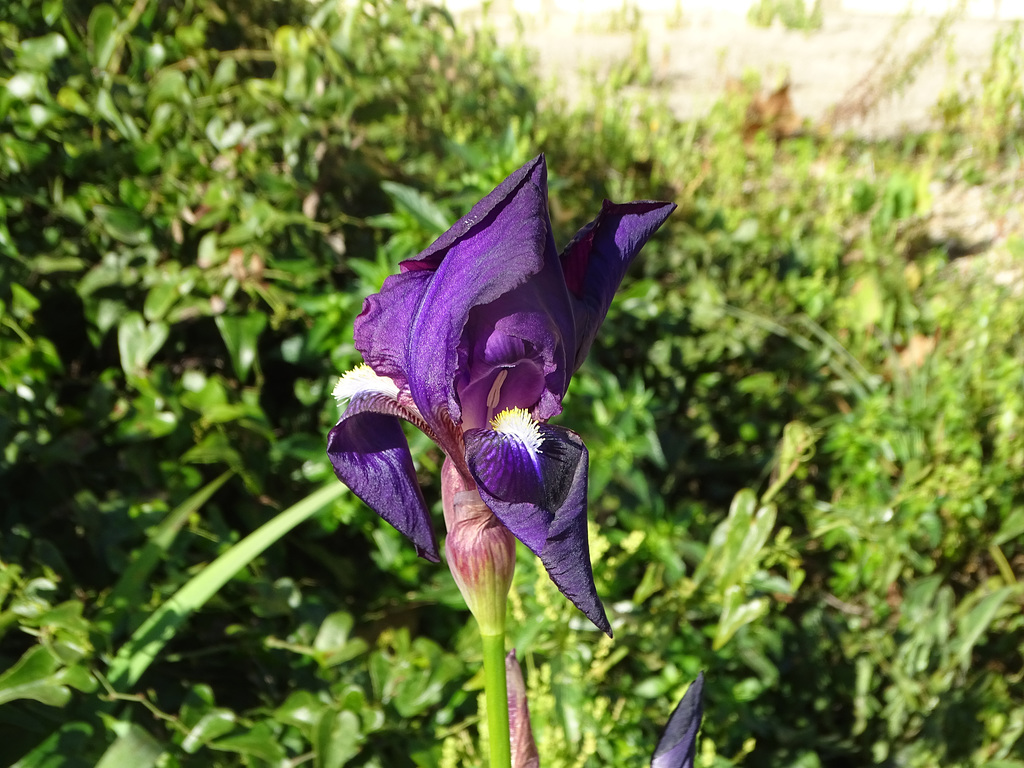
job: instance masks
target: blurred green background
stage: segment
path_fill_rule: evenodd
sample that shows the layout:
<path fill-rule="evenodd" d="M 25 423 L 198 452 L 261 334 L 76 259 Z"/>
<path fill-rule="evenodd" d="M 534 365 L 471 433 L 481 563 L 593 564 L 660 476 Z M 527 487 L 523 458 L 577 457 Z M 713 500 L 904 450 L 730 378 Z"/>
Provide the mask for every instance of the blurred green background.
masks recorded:
<path fill-rule="evenodd" d="M 1012 233 L 982 256 L 934 233 L 936 183 L 984 192 L 995 217 L 1013 214 L 1024 149 L 1024 53 L 1019 26 L 999 33 L 980 89 L 948 92 L 933 131 L 873 143 L 809 126 L 777 131 L 755 81 L 728 92 L 705 116 L 682 122 L 664 107 L 651 83 L 646 56 L 627 61 L 570 107 L 548 92 L 523 47 L 500 47 L 485 26 L 461 26 L 439 7 L 391 2 L 6 0 L 0 14 L 0 765 L 40 768 L 187 766 L 481 766 L 479 641 L 447 569 L 416 559 L 412 547 L 335 481 L 323 448 L 338 411 L 330 394 L 336 376 L 358 363 L 351 332 L 363 298 L 515 168 L 541 150 L 549 157 L 553 225 L 560 244 L 597 213 L 602 198 L 676 200 L 681 207 L 633 266 L 559 419 L 591 448 L 592 559 L 616 639 L 603 638 L 559 595 L 528 551 L 521 550 L 511 607 L 511 637 L 527 676 L 535 728 L 545 768 L 643 765 L 672 707 L 701 668 L 708 676 L 699 766 L 1024 766 L 1024 239 Z M 423 436 L 412 439 L 427 499 L 439 509 L 439 452 Z M 266 522 L 277 521 L 240 549 L 232 547 Z"/>

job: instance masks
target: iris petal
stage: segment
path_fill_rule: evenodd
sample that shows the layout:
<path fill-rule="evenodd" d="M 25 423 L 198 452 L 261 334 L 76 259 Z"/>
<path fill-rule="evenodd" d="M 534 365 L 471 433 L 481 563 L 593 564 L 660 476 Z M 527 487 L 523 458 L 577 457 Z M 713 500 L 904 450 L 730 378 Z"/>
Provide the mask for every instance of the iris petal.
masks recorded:
<path fill-rule="evenodd" d="M 461 448 L 451 426 L 460 422 L 462 414 L 455 387 L 460 361 L 460 342 L 473 308 L 491 303 L 539 273 L 547 263 L 558 264 L 547 213 L 546 166 L 541 155 L 515 172 L 416 258 L 401 263 L 402 273 L 386 279 L 380 293 L 368 298 L 355 327 L 355 345 L 375 372 L 393 378 L 408 391 L 449 457 L 458 455 Z"/>
<path fill-rule="evenodd" d="M 401 387 L 408 387 L 408 372 L 409 342 L 411 331 L 422 296 L 430 282 L 432 272 L 407 272 L 390 276 L 385 280 L 380 293 L 366 297 L 361 314 L 355 320 L 354 333 L 355 345 L 365 361 L 377 374 L 391 378 Z"/>
<path fill-rule="evenodd" d="M 651 764 L 652 768 L 693 768 L 696 749 L 696 740 L 701 723 L 703 708 L 702 698 L 704 681 L 703 671 L 691 685 L 674 711 L 654 753 Z"/>
<path fill-rule="evenodd" d="M 470 368 L 469 374 L 457 388 L 462 407 L 464 429 L 483 427 L 498 413 L 509 408 L 531 408 L 540 398 L 545 386 L 545 380 L 540 364 L 525 355 L 517 359 L 498 365 L 479 363 Z"/>
<path fill-rule="evenodd" d="M 515 196 L 524 183 L 528 182 L 544 191 L 546 196 L 546 163 L 543 155 L 539 155 L 514 172 L 485 197 L 426 249 L 412 259 L 404 261 L 401 265 L 402 271 L 435 270 L 451 249 L 465 238 L 470 237 L 507 204 L 508 200 Z"/>
<path fill-rule="evenodd" d="M 567 389 L 570 373 L 568 369 L 574 359 L 576 331 L 570 297 L 561 275 L 561 268 L 552 244 L 550 259 L 535 277 L 491 303 L 474 308 L 464 336 L 463 346 L 470 361 L 475 363 L 482 358 L 491 359 L 500 339 L 518 341 L 538 372 L 537 387 L 530 401 L 508 401 L 504 405 L 531 409 L 536 417 L 543 420 L 561 413 L 561 399 Z"/>
<path fill-rule="evenodd" d="M 579 368 L 588 352 L 599 327 L 605 318 L 613 297 L 629 265 L 647 241 L 676 208 L 674 203 L 644 201 L 616 204 L 606 200 L 598 217 L 581 229 L 560 255 L 566 284 L 574 299 L 573 303 L 576 331 L 576 351 L 573 372 Z"/>
<path fill-rule="evenodd" d="M 429 424 L 445 410 L 456 423 L 461 420 L 461 405 L 454 389 L 459 366 L 459 346 L 471 309 L 494 301 L 541 271 L 550 237 L 544 186 L 527 177 L 501 204 L 493 207 L 484 218 L 461 239 L 453 243 L 434 273 L 410 330 L 407 369 L 412 397 Z"/>
<path fill-rule="evenodd" d="M 587 531 L 587 485 L 588 453 L 581 439 L 567 429 L 533 422 L 533 433 L 525 430 L 501 431 L 490 429 L 472 429 L 465 433 L 466 458 L 482 498 L 504 525 L 540 558 L 553 582 L 599 629 L 611 635 L 610 625 L 596 590 L 590 561 Z"/>
<path fill-rule="evenodd" d="M 408 443 L 401 427 L 398 415 L 412 416 L 394 400 L 379 392 L 354 394 L 338 423 L 329 434 L 327 452 L 338 478 L 382 518 L 411 540 L 420 556 L 439 563 L 438 546 L 428 510 L 418 483 Z"/>

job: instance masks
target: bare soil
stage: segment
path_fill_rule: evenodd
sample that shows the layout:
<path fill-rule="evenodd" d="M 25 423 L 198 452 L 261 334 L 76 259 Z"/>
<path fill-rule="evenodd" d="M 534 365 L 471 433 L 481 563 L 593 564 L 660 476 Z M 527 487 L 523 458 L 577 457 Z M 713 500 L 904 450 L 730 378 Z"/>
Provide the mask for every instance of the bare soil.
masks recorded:
<path fill-rule="evenodd" d="M 572 101 L 586 96 L 586 77 L 601 76 L 633 53 L 639 29 L 646 33 L 655 86 L 680 117 L 700 115 L 720 97 L 727 83 L 751 72 L 759 74 L 765 87 L 772 87 L 789 78 L 792 103 L 798 115 L 816 122 L 871 70 L 900 20 L 890 16 L 876 16 L 833 10 L 824 12 L 822 28 L 810 31 L 786 29 L 778 22 L 767 28 L 752 25 L 743 14 L 705 10 L 681 15 L 643 14 L 636 25 L 628 14 L 594 14 L 580 16 L 562 12 L 520 17 L 521 33 L 512 14 L 491 14 L 490 19 L 506 43 L 518 39 L 536 51 L 541 73 L 555 81 L 560 92 Z M 930 126 L 934 107 L 944 89 L 964 86 L 964 72 L 975 72 L 972 88 L 988 63 L 996 30 L 1011 22 L 972 19 L 955 20 L 948 38 L 935 47 L 931 57 L 904 91 L 890 94 L 873 113 L 844 127 L 864 136 L 881 137 Z M 937 18 L 911 18 L 902 24 L 892 46 L 895 55 L 905 55 L 934 33 Z"/>
<path fill-rule="evenodd" d="M 885 59 L 883 51 L 900 61 L 935 33 L 938 18 L 900 18 L 826 9 L 821 28 L 811 31 L 789 30 L 778 23 L 768 28 L 752 25 L 744 14 L 704 9 L 683 16 L 651 13 L 636 17 L 621 13 L 577 15 L 556 11 L 530 16 L 491 12 L 487 19 L 504 43 L 522 42 L 535 51 L 540 71 L 570 103 L 579 103 L 593 92 L 587 85 L 637 54 L 637 41 L 645 35 L 652 76 L 649 88 L 665 98 L 675 113 L 683 118 L 702 115 L 746 74 L 758 74 L 766 93 L 788 80 L 788 108 L 798 120 L 820 125 L 836 105 L 848 104 L 851 91 Z M 955 261 L 959 275 L 982 274 L 1000 284 L 1012 283 L 1018 296 L 1024 293 L 1024 264 L 1006 249 L 1008 238 L 1024 236 L 1024 161 L 1018 160 L 981 186 L 953 178 L 932 181 L 928 233 L 934 243 L 947 242 L 950 252 L 964 255 Z M 945 91 L 979 88 L 999 27 L 1013 22 L 964 18 L 955 20 L 907 85 L 885 95 L 869 113 L 839 120 L 830 129 L 881 140 L 938 126 L 934 108 Z"/>

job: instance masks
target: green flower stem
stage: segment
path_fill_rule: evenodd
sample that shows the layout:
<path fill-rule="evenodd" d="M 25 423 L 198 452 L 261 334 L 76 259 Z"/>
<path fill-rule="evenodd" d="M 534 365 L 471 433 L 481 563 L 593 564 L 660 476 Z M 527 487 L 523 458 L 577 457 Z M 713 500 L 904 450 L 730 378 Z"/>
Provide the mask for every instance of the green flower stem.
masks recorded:
<path fill-rule="evenodd" d="M 505 662 L 505 638 L 503 633 L 499 635 L 482 634 L 486 704 L 489 739 L 490 768 L 511 768 L 511 750 Z"/>

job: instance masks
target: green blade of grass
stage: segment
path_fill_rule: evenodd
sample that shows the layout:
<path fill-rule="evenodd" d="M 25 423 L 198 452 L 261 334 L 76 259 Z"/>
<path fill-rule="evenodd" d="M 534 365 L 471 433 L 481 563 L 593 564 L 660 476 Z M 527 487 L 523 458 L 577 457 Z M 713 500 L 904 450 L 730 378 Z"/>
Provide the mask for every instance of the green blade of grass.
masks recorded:
<path fill-rule="evenodd" d="M 183 525 L 193 513 L 197 512 L 230 477 L 234 474 L 234 470 L 228 470 L 202 488 L 173 510 L 157 527 L 139 554 L 129 565 L 118 580 L 111 592 L 107 603 L 111 606 L 133 606 L 137 604 L 138 597 L 160 559 L 169 548 Z"/>
<path fill-rule="evenodd" d="M 192 613 L 200 608 L 232 578 L 270 546 L 299 524 L 347 492 L 347 488 L 339 483 L 333 483 L 320 489 L 281 513 L 233 546 L 192 578 L 150 616 L 118 651 L 110 665 L 107 677 L 112 688 L 118 692 L 125 692 L 136 683 L 164 646 L 170 641 Z"/>
<path fill-rule="evenodd" d="M 832 370 L 860 400 L 867 399 L 870 390 L 874 388 L 870 376 L 864 367 L 841 344 L 810 318 L 798 317 L 813 335 L 817 338 L 817 342 L 792 328 L 738 307 L 722 303 L 721 307 L 727 314 L 791 341 L 804 350 L 811 351 L 818 349 L 823 345 L 828 352 L 829 365 Z M 847 362 L 852 366 L 852 371 Z"/>

